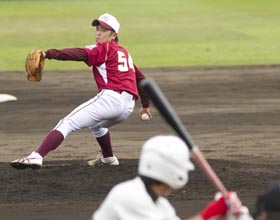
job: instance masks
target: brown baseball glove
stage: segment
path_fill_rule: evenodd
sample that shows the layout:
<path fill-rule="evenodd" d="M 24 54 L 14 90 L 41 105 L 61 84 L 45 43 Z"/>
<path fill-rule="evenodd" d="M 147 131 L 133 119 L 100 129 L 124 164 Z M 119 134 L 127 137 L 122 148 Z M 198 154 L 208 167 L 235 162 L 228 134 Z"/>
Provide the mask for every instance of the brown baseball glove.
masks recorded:
<path fill-rule="evenodd" d="M 27 55 L 25 63 L 25 67 L 27 74 L 27 79 L 30 81 L 40 81 L 42 78 L 43 71 L 44 65 L 44 55 L 41 49 L 36 49 L 32 51 Z"/>

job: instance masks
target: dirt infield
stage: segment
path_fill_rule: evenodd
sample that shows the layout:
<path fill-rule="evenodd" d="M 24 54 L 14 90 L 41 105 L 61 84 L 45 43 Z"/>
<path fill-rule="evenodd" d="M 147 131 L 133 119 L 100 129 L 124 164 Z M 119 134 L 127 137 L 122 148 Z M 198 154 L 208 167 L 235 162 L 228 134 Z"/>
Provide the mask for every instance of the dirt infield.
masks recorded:
<path fill-rule="evenodd" d="M 132 116 L 124 123 L 111 128 L 111 135 L 115 153 L 120 159 L 120 166 L 95 168 L 86 166 L 86 161 L 96 155 L 99 150 L 96 142 L 87 129 L 82 130 L 68 137 L 60 147 L 46 157 L 44 165 L 40 170 L 15 170 L 9 166 L 9 161 L 25 156 L 38 146 L 47 133 L 55 126 L 58 121 L 76 107 L 96 94 L 96 87 L 90 71 L 54 72 L 46 72 L 41 83 L 32 83 L 27 81 L 23 73 L 17 72 L 0 73 L 0 93 L 13 94 L 19 101 L 0 103 L 1 120 L 0 127 L 1 148 L 0 161 L 0 219 L 7 220 L 54 220 L 89 219 L 112 186 L 121 181 L 134 177 L 137 172 L 137 164 L 141 146 L 146 139 L 157 134 L 168 134 L 173 132 L 166 124 L 156 110 L 152 107 L 153 119 L 145 124 L 138 119 L 139 101 Z M 146 76 L 155 78 L 199 147 L 227 188 L 238 192 L 244 204 L 251 207 L 257 194 L 271 181 L 279 180 L 280 156 L 279 144 L 280 140 L 280 66 L 258 66 L 254 67 L 180 68 L 142 69 Z M 205 205 L 214 195 L 215 189 L 198 167 L 190 175 L 190 182 L 186 187 L 170 196 L 171 201 L 182 218 L 193 215 Z"/>

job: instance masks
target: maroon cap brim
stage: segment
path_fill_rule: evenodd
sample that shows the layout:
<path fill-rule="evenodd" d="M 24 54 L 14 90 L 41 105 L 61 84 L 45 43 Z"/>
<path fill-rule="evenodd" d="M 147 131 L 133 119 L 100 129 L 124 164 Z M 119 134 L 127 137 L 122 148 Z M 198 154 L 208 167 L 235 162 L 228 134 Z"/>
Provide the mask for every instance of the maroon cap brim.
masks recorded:
<path fill-rule="evenodd" d="M 113 30 L 113 28 L 106 23 L 102 21 L 100 21 L 97 19 L 96 19 L 92 21 L 92 26 L 96 26 L 100 25 L 105 28 L 111 30 Z"/>

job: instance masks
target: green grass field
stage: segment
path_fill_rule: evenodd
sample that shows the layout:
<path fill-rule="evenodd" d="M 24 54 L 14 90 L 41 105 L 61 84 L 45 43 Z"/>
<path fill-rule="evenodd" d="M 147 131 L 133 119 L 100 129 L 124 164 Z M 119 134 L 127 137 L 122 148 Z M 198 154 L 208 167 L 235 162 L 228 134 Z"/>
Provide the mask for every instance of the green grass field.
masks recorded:
<path fill-rule="evenodd" d="M 136 64 L 141 67 L 197 66 L 230 65 L 279 64 L 280 50 L 280 1 L 274 0 L 210 0 L 117 0 L 81 0 L 77 1 L 71 0 L 0 0 L 0 71 L 23 71 L 26 54 L 34 48 L 41 48 L 45 50 L 51 48 L 82 47 L 94 43 L 94 30 L 91 26 L 91 21 L 104 12 L 108 12 L 116 16 L 121 24 L 120 35 L 120 43 L 129 50 Z M 46 69 L 51 70 L 81 69 L 88 68 L 85 64 L 75 62 L 47 61 Z"/>

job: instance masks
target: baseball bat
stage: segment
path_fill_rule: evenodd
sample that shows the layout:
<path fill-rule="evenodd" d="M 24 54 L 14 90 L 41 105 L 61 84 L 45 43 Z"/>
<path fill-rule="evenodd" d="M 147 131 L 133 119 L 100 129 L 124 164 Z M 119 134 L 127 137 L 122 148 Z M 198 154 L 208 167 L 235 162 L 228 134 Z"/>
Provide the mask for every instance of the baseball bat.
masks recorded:
<path fill-rule="evenodd" d="M 151 77 L 150 79 L 146 78 L 146 79 L 142 80 L 140 84 L 140 88 L 147 93 L 151 100 L 154 104 L 163 117 L 167 122 L 175 131 L 178 135 L 186 144 L 191 152 L 192 156 L 196 162 L 200 167 L 205 174 L 213 184 L 219 192 L 220 191 L 224 196 L 227 192 L 227 190 L 223 184 L 209 164 L 202 154 L 198 147 L 194 143 L 189 133 L 186 129 L 182 122 L 173 108 L 155 81 Z"/>

